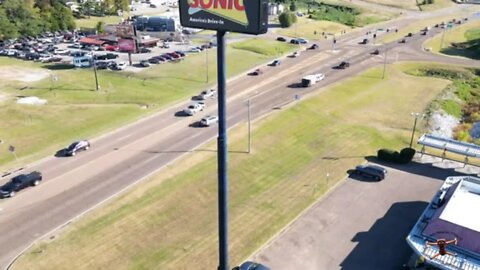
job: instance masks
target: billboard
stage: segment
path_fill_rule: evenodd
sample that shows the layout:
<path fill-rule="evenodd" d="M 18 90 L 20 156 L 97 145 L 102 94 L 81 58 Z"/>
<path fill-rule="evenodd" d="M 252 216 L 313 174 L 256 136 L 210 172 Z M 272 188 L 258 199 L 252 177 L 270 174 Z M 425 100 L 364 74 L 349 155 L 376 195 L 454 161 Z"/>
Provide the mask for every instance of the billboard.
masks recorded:
<path fill-rule="evenodd" d="M 197 28 L 215 30 L 220 30 L 252 34 L 259 34 L 266 33 L 268 26 L 268 0 L 179 0 L 180 14 L 181 25 L 185 27 Z"/>
<path fill-rule="evenodd" d="M 134 52 L 135 50 L 135 40 L 131 39 L 119 39 L 118 42 L 118 51 L 123 52 Z"/>

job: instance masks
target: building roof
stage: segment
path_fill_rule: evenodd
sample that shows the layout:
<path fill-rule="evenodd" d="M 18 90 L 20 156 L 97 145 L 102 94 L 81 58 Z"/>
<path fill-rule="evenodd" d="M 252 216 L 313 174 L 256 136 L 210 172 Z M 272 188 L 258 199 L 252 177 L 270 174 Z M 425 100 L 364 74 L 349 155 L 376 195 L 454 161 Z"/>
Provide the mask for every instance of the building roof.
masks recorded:
<path fill-rule="evenodd" d="M 444 183 L 418 221 L 408 236 L 407 241 L 416 253 L 426 258 L 427 262 L 441 269 L 469 269 L 473 270 L 480 269 L 480 220 L 477 209 L 480 209 L 480 179 L 466 176 L 464 177 L 450 177 L 446 179 Z M 437 246 L 426 246 L 426 241 L 434 242 L 439 239 L 452 240 L 456 238 L 458 242 L 457 245 L 450 245 L 446 248 L 457 256 L 446 255 L 439 256 L 432 260 L 430 258 L 438 252 Z"/>
<path fill-rule="evenodd" d="M 100 46 L 104 44 L 105 42 L 106 41 L 98 40 L 99 39 L 85 37 L 85 38 L 80 39 L 79 42 L 84 44 Z"/>
<path fill-rule="evenodd" d="M 444 150 L 463 155 L 473 157 L 480 158 L 480 146 L 470 143 L 462 142 L 455 140 L 434 135 L 428 134 L 424 134 L 419 139 L 417 143 L 422 145 Z"/>

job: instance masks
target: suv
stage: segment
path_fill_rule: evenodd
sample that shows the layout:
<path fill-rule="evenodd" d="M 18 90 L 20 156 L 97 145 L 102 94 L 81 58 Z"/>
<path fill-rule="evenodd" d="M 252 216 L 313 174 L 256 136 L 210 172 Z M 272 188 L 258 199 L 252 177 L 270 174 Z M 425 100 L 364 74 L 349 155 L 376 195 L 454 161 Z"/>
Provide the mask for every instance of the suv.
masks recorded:
<path fill-rule="evenodd" d="M 77 151 L 84 150 L 88 150 L 90 147 L 90 143 L 86 140 L 82 140 L 74 142 L 66 148 L 65 149 L 65 155 L 70 156 L 75 156 Z"/>
<path fill-rule="evenodd" d="M 197 102 L 199 103 L 194 103 L 190 105 L 185 109 L 184 108 L 184 113 L 190 116 L 192 116 L 198 112 L 203 111 L 205 107 L 205 103 L 201 102 Z"/>
<path fill-rule="evenodd" d="M 207 116 L 203 118 L 202 118 L 200 122 L 200 126 L 206 127 L 210 126 L 210 125 L 218 122 L 218 117 L 216 116 Z"/>
<path fill-rule="evenodd" d="M 42 175 L 39 171 L 34 171 L 28 174 L 21 174 L 11 179 L 11 181 L 2 186 L 0 190 L 0 196 L 3 198 L 10 197 L 14 197 L 16 193 L 17 192 L 29 186 L 37 186 L 42 180 Z"/>
<path fill-rule="evenodd" d="M 383 180 L 387 174 L 387 170 L 382 167 L 375 165 L 358 165 L 355 170 L 355 174 L 356 173 L 361 176 L 365 176 L 370 177 L 378 181 Z"/>

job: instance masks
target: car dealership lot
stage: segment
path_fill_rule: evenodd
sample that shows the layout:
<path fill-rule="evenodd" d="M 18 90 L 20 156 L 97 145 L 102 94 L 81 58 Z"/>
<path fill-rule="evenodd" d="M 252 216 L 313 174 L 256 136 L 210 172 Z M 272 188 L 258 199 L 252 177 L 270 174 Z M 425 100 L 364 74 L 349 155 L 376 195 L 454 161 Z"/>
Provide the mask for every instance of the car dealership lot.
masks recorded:
<path fill-rule="evenodd" d="M 388 176 L 382 182 L 377 182 L 355 176 L 342 182 L 321 200 L 314 204 L 296 220 L 262 249 L 252 256 L 253 260 L 263 263 L 272 269 L 280 270 L 295 269 L 311 270 L 326 269 L 356 269 L 377 270 L 400 269 L 412 253 L 405 240 L 407 234 L 442 183 L 445 177 L 456 174 L 451 170 L 434 167 L 430 164 L 413 163 L 406 165 L 398 165 L 394 168 L 380 165 L 388 169 Z"/>

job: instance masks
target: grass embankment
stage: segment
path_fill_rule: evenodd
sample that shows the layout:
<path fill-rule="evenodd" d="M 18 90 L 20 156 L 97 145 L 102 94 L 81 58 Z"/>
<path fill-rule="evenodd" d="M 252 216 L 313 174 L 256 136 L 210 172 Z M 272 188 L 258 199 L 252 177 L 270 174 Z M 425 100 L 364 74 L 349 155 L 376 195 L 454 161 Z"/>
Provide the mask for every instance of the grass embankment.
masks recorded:
<path fill-rule="evenodd" d="M 322 32 L 339 35 L 343 30 L 350 31 L 351 27 L 344 25 L 340 23 L 328 21 L 318 21 L 301 17 L 299 17 L 297 23 L 293 25 L 288 28 L 281 28 L 276 31 L 277 34 L 292 37 L 302 37 L 313 40 L 317 39 L 321 39 L 325 38 L 321 35 Z M 316 35 L 314 34 L 316 30 Z"/>
<path fill-rule="evenodd" d="M 104 22 L 106 24 L 116 24 L 121 22 L 122 18 L 121 16 L 106 16 L 102 17 L 90 16 L 90 18 L 76 19 L 75 22 L 77 28 L 95 28 L 100 21 Z"/>
<path fill-rule="evenodd" d="M 327 188 L 340 180 L 348 169 L 364 161 L 364 156 L 373 155 L 380 147 L 399 148 L 408 144 L 412 119 L 409 112 L 422 110 L 449 82 L 441 79 L 410 76 L 401 72 L 398 66 L 391 66 L 385 80 L 381 80 L 381 68 L 375 68 L 315 95 L 305 98 L 289 107 L 253 123 L 253 154 L 233 152 L 229 154 L 230 226 L 230 256 L 232 266 L 248 256 L 323 194 Z M 20 257 L 14 269 L 89 269 L 93 267 L 101 269 L 215 269 L 217 265 L 216 166 L 215 153 L 200 151 L 188 155 L 123 196 L 74 223 L 52 242 L 37 244 Z M 246 127 L 241 125 L 230 131 L 230 150 L 246 149 Z M 214 141 L 204 148 L 214 148 Z"/>
<path fill-rule="evenodd" d="M 416 22 L 408 25 L 399 29 L 398 34 L 393 31 L 384 35 L 379 39 L 379 42 L 386 43 L 400 39 L 404 37 L 409 33 L 419 34 L 419 31 L 427 26 L 432 27 L 436 24 L 438 24 L 442 22 L 446 22 L 450 21 L 454 19 L 460 19 L 470 15 L 476 10 L 480 10 L 480 6 L 473 6 L 472 10 L 466 11 L 462 10 L 445 16 L 441 16 L 425 19 L 420 22 L 422 23 Z"/>
<path fill-rule="evenodd" d="M 476 20 L 460 25 L 456 25 L 456 27 L 450 30 L 447 30 L 444 35 L 443 40 L 442 49 L 441 46 L 442 34 L 439 34 L 426 42 L 424 47 L 431 48 L 431 51 L 454 56 L 461 56 L 474 59 L 480 59 L 480 20 Z"/>
<path fill-rule="evenodd" d="M 196 94 L 200 89 L 213 85 L 216 72 L 216 54 L 213 49 L 209 54 L 209 74 L 210 82 L 206 83 L 205 53 L 189 55 L 186 60 L 176 64 L 171 63 L 154 66 L 139 73 L 100 71 L 98 76 L 100 88 L 99 92 L 94 91 L 95 87 L 94 75 L 91 69 L 54 70 L 49 71 L 59 79 L 53 84 L 50 77 L 39 82 L 31 83 L 23 83 L 12 81 L 2 83 L 0 93 L 8 96 L 7 101 L 0 102 L 0 130 L 2 130 L 2 140 L 9 144 L 16 146 L 16 153 L 21 163 L 25 164 L 41 157 L 51 154 L 72 140 L 91 137 L 124 124 L 142 116 L 152 113 L 168 105 Z M 257 40 L 250 42 L 249 48 L 239 45 L 235 48 L 229 46 L 227 50 L 227 76 L 232 76 L 244 72 L 252 67 L 268 61 L 297 47 L 273 41 Z M 32 106 L 15 104 L 16 95 L 35 96 L 49 100 L 46 106 Z M 14 69 L 19 67 L 40 68 L 40 64 L 1 57 L 0 66 Z M 0 169 L 21 165 L 16 163 L 8 163 L 14 161 L 13 155 L 7 151 L 0 151 Z M 262 49 L 251 52 L 250 47 Z M 28 89 L 18 91 L 24 87 Z M 147 105 L 149 109 L 143 109 Z"/>
<path fill-rule="evenodd" d="M 437 10 L 435 9 L 445 8 L 454 4 L 452 0 L 434 0 L 432 4 L 424 4 L 424 0 L 404 0 L 400 1 L 394 0 L 364 0 L 367 2 L 392 7 L 410 10 L 418 11 L 419 9 L 418 5 L 420 5 L 421 10 L 424 11 Z"/>

